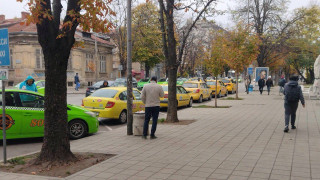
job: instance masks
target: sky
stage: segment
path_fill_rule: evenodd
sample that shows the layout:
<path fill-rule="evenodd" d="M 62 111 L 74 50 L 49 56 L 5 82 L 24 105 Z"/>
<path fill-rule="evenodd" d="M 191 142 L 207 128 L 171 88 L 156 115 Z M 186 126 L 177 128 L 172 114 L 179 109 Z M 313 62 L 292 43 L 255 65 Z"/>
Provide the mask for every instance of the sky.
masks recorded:
<path fill-rule="evenodd" d="M 26 11 L 28 10 L 27 6 L 23 3 L 16 2 L 16 0 L 0 0 L 0 14 L 6 15 L 6 19 L 10 19 L 16 17 L 21 17 L 21 11 Z M 309 6 L 311 3 L 315 3 L 320 5 L 320 0 L 291 0 L 291 1 L 288 8 L 290 12 L 291 11 L 296 8 Z M 232 9 L 234 8 L 236 4 L 235 0 L 218 0 L 217 9 L 221 10 L 225 10 Z M 218 16 L 214 18 L 217 24 L 223 27 L 227 27 L 231 24 L 233 24 L 230 15 L 226 14 L 227 15 Z M 246 2 L 248 1 L 246 0 L 241 0 Z"/>

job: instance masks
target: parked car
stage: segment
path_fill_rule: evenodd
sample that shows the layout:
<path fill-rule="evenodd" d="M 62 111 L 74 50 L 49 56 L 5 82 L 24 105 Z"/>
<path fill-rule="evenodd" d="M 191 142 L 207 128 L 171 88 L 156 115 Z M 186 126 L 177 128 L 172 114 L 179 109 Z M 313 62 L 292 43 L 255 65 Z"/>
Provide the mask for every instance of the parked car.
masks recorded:
<path fill-rule="evenodd" d="M 137 84 L 137 89 L 142 90 L 142 89 L 146 83 L 147 84 L 150 83 L 150 79 L 146 78 L 148 79 L 140 79 Z"/>
<path fill-rule="evenodd" d="M 101 88 L 82 100 L 82 106 L 87 109 L 98 114 L 98 117 L 102 118 L 117 119 L 121 123 L 127 123 L 127 87 L 108 87 L 106 88 Z M 133 112 L 138 112 L 136 111 L 144 110 L 144 105 L 141 99 L 141 93 L 134 87 L 133 92 L 134 101 L 133 99 Z"/>
<path fill-rule="evenodd" d="M 177 85 L 182 85 L 186 80 L 187 82 L 187 78 L 177 78 Z"/>
<path fill-rule="evenodd" d="M 31 91 L 15 89 L 7 89 L 5 94 L 6 106 L 6 112 L 7 122 L 6 133 L 7 139 L 25 138 L 38 137 L 44 137 L 44 95 L 42 94 Z M 75 139 L 81 138 L 89 134 L 96 133 L 99 127 L 99 123 L 96 114 L 79 106 L 68 104 L 67 107 L 68 126 L 68 130 L 70 138 Z M 0 137 L 2 140 L 2 125 L 0 128 Z M 0 103 L 2 106 L 2 98 L 0 98 Z M 0 112 L 1 116 L 2 116 L 2 111 Z"/>
<path fill-rule="evenodd" d="M 89 96 L 94 92 L 99 89 L 100 89 L 100 86 L 104 83 L 104 79 L 103 81 L 99 81 L 94 84 L 91 86 L 89 86 L 86 90 L 86 95 L 85 95 L 86 97 Z M 114 83 L 114 81 L 108 81 L 108 86 L 109 86 L 111 87 Z"/>
<path fill-rule="evenodd" d="M 110 87 L 127 87 L 127 78 L 117 78 L 114 82 L 114 84 Z M 132 82 L 133 88 L 137 88 L 137 84 L 138 84 L 137 80 L 134 78 L 132 78 Z"/>
<path fill-rule="evenodd" d="M 213 96 L 217 95 L 217 97 L 221 97 L 221 95 L 227 96 L 228 94 L 228 93 L 227 89 L 225 85 L 221 80 L 217 80 L 218 84 L 217 89 L 217 94 L 216 91 L 216 80 L 207 80 L 207 84 L 212 91 L 212 96 L 215 97 Z"/>
<path fill-rule="evenodd" d="M 168 84 L 168 79 L 166 78 L 162 78 L 158 80 L 157 84 L 161 84 L 160 85 L 164 84 Z"/>
<path fill-rule="evenodd" d="M 195 100 L 201 103 L 203 100 L 204 99 L 211 100 L 211 90 L 207 85 L 207 84 L 201 81 L 186 81 L 182 86 L 189 92 L 191 97 Z"/>
<path fill-rule="evenodd" d="M 221 81 L 226 85 L 228 93 L 231 94 L 233 94 L 237 91 L 236 86 L 236 85 L 232 79 L 222 79 Z"/>
<path fill-rule="evenodd" d="M 192 98 L 184 87 L 177 85 L 177 95 L 176 93 L 177 103 L 178 107 L 185 106 L 192 107 L 193 102 L 193 98 Z M 168 107 L 168 85 L 162 85 L 163 90 L 165 94 L 163 98 L 160 98 L 160 106 L 161 108 Z"/>

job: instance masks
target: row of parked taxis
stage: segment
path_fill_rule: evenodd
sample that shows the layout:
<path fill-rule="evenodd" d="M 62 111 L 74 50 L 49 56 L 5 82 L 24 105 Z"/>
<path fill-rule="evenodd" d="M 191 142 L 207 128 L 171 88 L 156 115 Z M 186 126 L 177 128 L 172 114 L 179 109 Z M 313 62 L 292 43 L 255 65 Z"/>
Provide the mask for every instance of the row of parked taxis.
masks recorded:
<path fill-rule="evenodd" d="M 127 87 L 109 87 L 107 88 L 103 88 L 96 91 L 87 97 L 82 100 L 82 106 L 87 109 L 95 113 L 98 117 L 103 118 L 117 119 L 121 123 L 127 123 Z M 224 82 L 224 80 L 218 80 L 217 93 L 215 92 L 216 88 L 216 80 L 209 80 L 206 82 L 202 80 L 188 80 L 181 85 L 177 85 L 176 103 L 178 107 L 191 107 L 194 101 L 200 103 L 206 100 L 210 100 L 216 95 L 217 97 L 226 96 L 230 93 L 236 92 L 234 83 L 230 80 Z M 141 92 L 137 89 L 133 88 L 133 112 L 144 110 L 144 105 L 141 99 Z M 163 98 L 160 98 L 160 107 L 164 108 L 168 107 L 168 84 L 161 84 L 165 94 Z"/>

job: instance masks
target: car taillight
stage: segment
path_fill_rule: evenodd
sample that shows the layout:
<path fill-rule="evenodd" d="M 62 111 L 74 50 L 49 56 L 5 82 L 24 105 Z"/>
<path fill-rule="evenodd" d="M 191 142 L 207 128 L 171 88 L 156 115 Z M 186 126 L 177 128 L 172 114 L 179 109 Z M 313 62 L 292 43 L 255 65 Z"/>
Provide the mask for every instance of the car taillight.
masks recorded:
<path fill-rule="evenodd" d="M 84 103 L 82 99 L 82 106 L 84 106 Z"/>
<path fill-rule="evenodd" d="M 168 98 L 168 94 L 164 94 L 164 98 Z"/>
<path fill-rule="evenodd" d="M 109 101 L 106 105 L 105 109 L 106 108 L 112 108 L 115 104 L 115 102 L 113 102 Z"/>
<path fill-rule="evenodd" d="M 199 93 L 200 91 L 200 89 L 197 89 L 192 92 L 194 93 Z"/>

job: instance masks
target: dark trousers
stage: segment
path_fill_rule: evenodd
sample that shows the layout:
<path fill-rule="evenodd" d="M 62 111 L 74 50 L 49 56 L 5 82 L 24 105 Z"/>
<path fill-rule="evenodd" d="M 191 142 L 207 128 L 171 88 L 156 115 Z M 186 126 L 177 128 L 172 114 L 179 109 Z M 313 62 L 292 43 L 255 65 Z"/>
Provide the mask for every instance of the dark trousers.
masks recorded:
<path fill-rule="evenodd" d="M 264 87 L 263 86 L 259 86 L 259 90 L 261 95 L 263 93 L 263 89 Z"/>
<path fill-rule="evenodd" d="M 289 120 L 291 115 L 291 125 L 293 126 L 295 125 L 296 113 L 298 106 L 299 102 L 295 102 L 293 103 L 286 103 L 284 104 L 285 112 L 285 126 L 288 126 L 289 124 Z"/>
<path fill-rule="evenodd" d="M 146 136 L 147 136 L 148 129 L 149 125 L 150 118 L 152 117 L 152 122 L 151 135 L 152 137 L 155 133 L 157 127 L 157 123 L 160 109 L 160 107 L 158 106 L 154 107 L 145 107 L 145 118 L 143 131 L 143 135 Z"/>
<path fill-rule="evenodd" d="M 270 93 L 271 86 L 267 86 L 268 96 Z"/>

